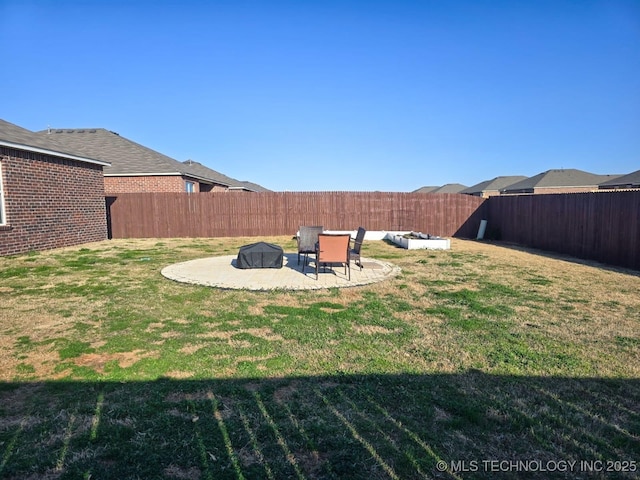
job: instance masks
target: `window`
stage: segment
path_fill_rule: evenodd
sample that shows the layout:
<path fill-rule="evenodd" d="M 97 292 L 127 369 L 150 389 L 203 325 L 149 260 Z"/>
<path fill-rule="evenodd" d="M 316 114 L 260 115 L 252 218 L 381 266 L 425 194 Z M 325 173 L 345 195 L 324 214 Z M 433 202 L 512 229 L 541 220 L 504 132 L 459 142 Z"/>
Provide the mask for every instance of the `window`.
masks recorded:
<path fill-rule="evenodd" d="M 185 184 L 185 188 L 187 193 L 194 193 L 195 189 L 195 185 L 194 182 L 186 181 Z"/>
<path fill-rule="evenodd" d="M 5 225 L 6 223 L 6 217 L 4 201 L 3 179 L 2 172 L 2 166 L 0 163 L 0 225 Z"/>

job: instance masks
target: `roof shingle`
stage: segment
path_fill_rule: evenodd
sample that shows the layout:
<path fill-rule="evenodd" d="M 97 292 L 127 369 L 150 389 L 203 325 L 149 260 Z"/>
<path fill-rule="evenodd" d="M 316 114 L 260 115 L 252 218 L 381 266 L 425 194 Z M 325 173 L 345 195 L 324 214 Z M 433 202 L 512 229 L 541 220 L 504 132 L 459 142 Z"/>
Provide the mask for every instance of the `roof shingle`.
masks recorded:
<path fill-rule="evenodd" d="M 0 141 L 6 145 L 24 148 L 30 150 L 74 159 L 80 161 L 102 165 L 103 167 L 108 168 L 108 161 L 103 158 L 82 152 L 55 141 L 55 139 L 48 137 L 44 137 L 38 134 L 1 119 L 0 120 Z"/>
<path fill-rule="evenodd" d="M 636 188 L 640 187 L 640 170 L 625 175 L 619 176 L 615 178 L 602 183 L 598 186 L 601 188 Z"/>
<path fill-rule="evenodd" d="M 169 157 L 125 138 L 114 132 L 101 128 L 87 128 L 85 129 L 53 129 L 36 132 L 40 137 L 49 138 L 73 151 L 103 159 L 110 162 L 111 166 L 104 170 L 105 175 L 149 174 L 147 175 L 170 174 L 177 175 L 186 173 L 184 165 Z"/>
<path fill-rule="evenodd" d="M 104 168 L 104 176 L 159 175 L 178 175 L 190 177 L 206 182 L 223 185 L 232 188 L 240 188 L 255 191 L 242 183 L 191 160 L 181 162 L 163 154 L 121 136 L 117 133 L 103 128 L 81 128 L 79 129 L 50 129 L 34 133 L 38 138 L 54 142 L 69 150 L 85 155 L 90 155 L 110 162 L 111 166 Z"/>
<path fill-rule="evenodd" d="M 538 188 L 586 187 L 595 187 L 602 182 L 617 176 L 614 175 L 599 175 L 575 169 L 551 169 L 520 181 L 506 187 L 502 191 L 507 193 L 532 192 Z"/>
<path fill-rule="evenodd" d="M 525 176 L 499 176 L 492 179 L 481 182 L 462 191 L 459 193 L 470 194 L 478 194 L 489 191 L 499 191 L 517 182 L 524 181 L 527 177 Z"/>

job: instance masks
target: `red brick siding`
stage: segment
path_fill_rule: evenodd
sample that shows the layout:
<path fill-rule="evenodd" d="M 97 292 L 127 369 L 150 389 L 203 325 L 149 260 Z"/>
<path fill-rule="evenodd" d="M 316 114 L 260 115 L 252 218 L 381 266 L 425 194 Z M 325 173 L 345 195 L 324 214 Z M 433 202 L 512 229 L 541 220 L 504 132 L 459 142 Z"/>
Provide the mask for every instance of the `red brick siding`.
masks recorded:
<path fill-rule="evenodd" d="M 574 193 L 581 193 L 598 192 L 598 186 L 585 186 L 583 187 L 537 187 L 533 189 L 533 192 L 526 192 L 510 193 L 502 194 L 503 196 L 512 195 L 529 195 L 534 194 L 538 195 L 543 194 L 551 194 Z"/>
<path fill-rule="evenodd" d="M 0 227 L 0 256 L 56 248 L 103 240 L 107 238 L 107 229 L 103 173 L 102 166 L 20 150 L 0 147 L 0 160 L 2 168 L 7 226 Z"/>
<path fill-rule="evenodd" d="M 534 191 L 535 194 L 545 194 L 568 193 L 584 193 L 593 192 L 598 190 L 598 186 L 585 186 L 583 187 L 543 187 L 535 188 Z"/>
<path fill-rule="evenodd" d="M 174 193 L 185 192 L 185 180 L 180 176 L 141 176 L 119 177 L 111 177 L 109 176 L 104 178 L 105 192 L 108 195 L 119 193 L 137 193 L 170 192 Z M 196 190 L 198 192 L 198 183 L 194 181 Z"/>
<path fill-rule="evenodd" d="M 194 193 L 201 193 L 227 191 L 228 187 L 220 185 L 200 184 L 197 180 L 176 175 L 168 176 L 157 175 L 159 176 L 143 176 L 115 177 L 107 176 L 104 178 L 105 190 L 106 195 L 114 195 L 120 193 L 181 193 L 186 192 L 186 181 L 190 181 L 194 183 Z"/>

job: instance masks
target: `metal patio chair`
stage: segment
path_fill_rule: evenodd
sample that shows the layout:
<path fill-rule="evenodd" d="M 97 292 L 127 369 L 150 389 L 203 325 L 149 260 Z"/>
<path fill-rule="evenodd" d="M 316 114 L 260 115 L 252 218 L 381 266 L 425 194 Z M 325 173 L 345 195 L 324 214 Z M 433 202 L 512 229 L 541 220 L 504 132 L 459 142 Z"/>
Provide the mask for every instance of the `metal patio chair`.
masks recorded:
<path fill-rule="evenodd" d="M 298 266 L 300 263 L 301 254 L 304 260 L 303 271 L 309 260 L 308 258 L 309 254 L 316 254 L 316 244 L 318 241 L 318 235 L 324 231 L 323 226 L 300 226 L 297 239 L 298 243 Z"/>
<path fill-rule="evenodd" d="M 348 278 L 350 281 L 350 240 L 351 238 L 349 234 L 319 234 L 316 253 L 315 264 L 316 280 L 318 279 L 319 267 L 321 263 L 326 268 L 326 264 L 344 264 L 346 276 L 348 271 Z"/>
<path fill-rule="evenodd" d="M 363 227 L 359 227 L 355 239 L 353 239 L 353 244 L 350 250 L 350 258 L 354 260 L 354 263 L 360 267 L 360 270 L 362 270 L 363 266 L 361 261 L 360 254 L 361 247 L 366 233 L 366 231 Z"/>

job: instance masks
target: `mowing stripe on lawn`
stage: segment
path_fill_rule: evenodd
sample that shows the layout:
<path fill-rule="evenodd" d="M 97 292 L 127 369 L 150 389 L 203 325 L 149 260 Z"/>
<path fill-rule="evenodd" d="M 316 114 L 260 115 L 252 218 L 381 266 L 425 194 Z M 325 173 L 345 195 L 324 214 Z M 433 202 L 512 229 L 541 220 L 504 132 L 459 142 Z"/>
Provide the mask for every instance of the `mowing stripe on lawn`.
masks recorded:
<path fill-rule="evenodd" d="M 198 424 L 199 417 L 195 416 L 192 419 L 198 450 L 200 454 L 200 462 L 206 478 L 210 480 L 213 480 L 213 477 L 209 467 L 209 464 L 207 456 L 208 454 L 200 428 Z M 189 401 L 190 410 L 195 411 L 196 409 L 194 401 Z"/>
<path fill-rule="evenodd" d="M 314 393 L 320 398 L 334 415 L 348 428 L 354 439 L 361 443 L 376 461 L 391 478 L 395 480 L 400 480 L 400 477 L 395 472 L 390 465 L 389 466 L 378 453 L 371 443 L 361 436 L 355 427 L 335 406 L 331 404 L 328 398 L 324 395 L 318 389 L 314 389 Z"/>
<path fill-rule="evenodd" d="M 299 479 L 303 480 L 305 477 L 300 468 L 284 437 L 279 430 L 275 422 L 268 412 L 258 392 L 254 392 L 253 394 L 257 404 L 261 412 L 276 436 L 277 442 L 280 446 L 285 454 L 286 459 L 294 469 Z"/>
<path fill-rule="evenodd" d="M 26 417 L 23 417 L 18 428 L 11 438 L 11 439 L 6 448 L 2 458 L 2 462 L 0 464 L 0 474 L 2 473 L 8 461 L 15 450 L 15 446 L 19 438 L 23 432 L 26 421 Z"/>
<path fill-rule="evenodd" d="M 380 405 L 368 394 L 364 394 L 368 402 L 377 410 L 390 422 L 403 432 L 416 443 L 432 458 L 437 462 L 444 461 L 441 457 L 437 455 L 433 449 L 421 439 L 419 435 L 409 429 L 391 415 L 385 408 Z M 453 474 L 451 475 L 455 478 L 461 478 Z"/>
<path fill-rule="evenodd" d="M 247 417 L 241 407 L 238 407 L 239 413 L 240 418 L 246 431 L 249 436 L 251 445 L 254 452 L 260 463 L 264 468 L 268 479 L 272 480 L 276 480 L 276 478 L 259 446 L 255 432 L 252 430 Z"/>
<path fill-rule="evenodd" d="M 424 478 L 428 478 L 426 474 L 424 473 L 414 457 L 409 452 L 401 450 L 396 443 L 396 441 L 384 430 L 377 423 L 368 413 L 364 411 L 342 391 L 338 391 L 338 395 L 353 409 L 356 414 L 366 422 L 369 426 L 373 427 L 390 446 L 398 453 L 405 456 L 420 475 Z"/>
<path fill-rule="evenodd" d="M 210 401 L 213 415 L 217 422 L 221 433 L 223 437 L 224 444 L 237 476 L 238 480 L 244 479 L 238 459 L 233 447 L 226 425 L 218 407 L 219 403 L 212 391 L 207 391 L 207 397 Z"/>
<path fill-rule="evenodd" d="M 73 432 L 73 425 L 76 419 L 76 413 L 72 413 L 69 418 L 66 429 L 65 430 L 62 448 L 56 464 L 55 470 L 59 472 L 63 470 L 65 462 L 66 457 L 69 450 L 69 446 Z"/>

